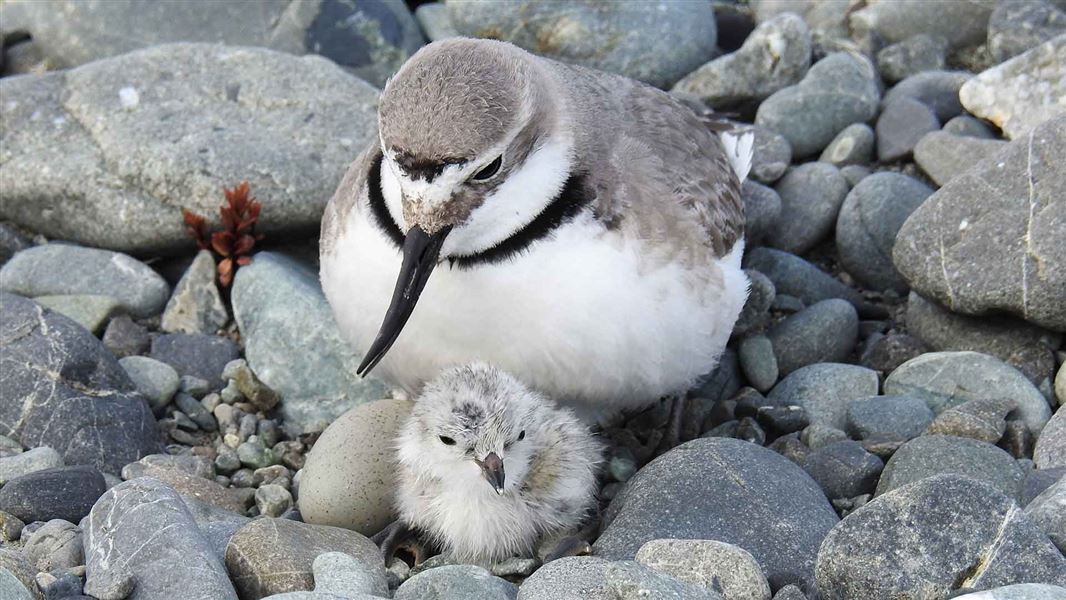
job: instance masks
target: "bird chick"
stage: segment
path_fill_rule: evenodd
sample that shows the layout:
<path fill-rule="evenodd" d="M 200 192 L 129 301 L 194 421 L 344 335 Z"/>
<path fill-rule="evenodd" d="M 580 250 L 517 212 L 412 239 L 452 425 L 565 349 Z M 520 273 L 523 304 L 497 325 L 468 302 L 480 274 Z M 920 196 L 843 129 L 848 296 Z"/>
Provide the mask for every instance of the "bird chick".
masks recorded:
<path fill-rule="evenodd" d="M 498 369 L 479 363 L 444 371 L 424 388 L 398 438 L 399 465 L 398 508 L 401 524 L 416 529 L 458 560 L 469 562 L 494 562 L 513 556 L 532 556 L 536 543 L 544 536 L 576 530 L 594 507 L 598 466 L 602 458 L 602 445 L 569 409 L 561 408 Z"/>

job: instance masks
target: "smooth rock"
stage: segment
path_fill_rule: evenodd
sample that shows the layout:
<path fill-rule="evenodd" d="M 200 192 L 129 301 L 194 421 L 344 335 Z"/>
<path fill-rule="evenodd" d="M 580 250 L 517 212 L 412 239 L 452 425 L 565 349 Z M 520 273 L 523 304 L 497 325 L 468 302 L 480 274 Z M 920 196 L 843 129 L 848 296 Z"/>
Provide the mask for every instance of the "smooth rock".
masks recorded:
<path fill-rule="evenodd" d="M 327 552 L 317 556 L 313 562 L 312 567 L 315 583 L 315 592 L 333 594 L 345 598 L 354 598 L 362 594 L 371 595 L 378 591 L 379 574 L 372 568 L 349 555 L 341 552 Z"/>
<path fill-rule="evenodd" d="M 802 158 L 819 152 L 842 130 L 853 123 L 867 122 L 877 114 L 880 92 L 874 78 L 876 74 L 867 60 L 844 53 L 834 53 L 814 65 L 799 84 L 785 88 L 773 94 L 760 105 L 755 120 L 756 124 L 775 130 L 789 141 L 795 157 Z"/>
<path fill-rule="evenodd" d="M 264 203 L 258 231 L 272 238 L 317 232 L 323 209 L 352 158 L 375 136 L 377 91 L 320 56 L 297 57 L 260 48 L 184 43 L 155 46 L 57 73 L 4 79 L 0 86 L 5 101 L 0 108 L 0 119 L 9 124 L 0 135 L 0 174 L 6 182 L 0 193 L 0 216 L 52 237 L 139 254 L 174 253 L 192 248 L 180 211 L 183 206 L 207 217 L 215 227 L 223 188 L 248 179 L 253 194 Z M 134 316 L 158 315 L 170 294 L 161 281 L 153 285 L 152 311 L 145 306 Z M 66 261 L 69 282 L 92 279 L 86 261 Z M 105 293 L 136 288 L 108 284 L 96 278 Z M 343 10 L 343 2 L 326 0 L 327 4 Z M 313 3 L 300 3 L 293 10 L 302 10 Z M 78 247 L 80 253 L 99 252 Z"/>
<path fill-rule="evenodd" d="M 113 315 L 123 310 L 118 301 L 110 296 L 100 295 L 50 295 L 34 297 L 34 301 L 43 306 L 67 316 L 97 336 Z"/>
<path fill-rule="evenodd" d="M 430 2 L 417 6 L 414 15 L 426 37 L 432 42 L 451 37 L 459 37 L 459 33 L 451 23 L 447 8 L 444 2 Z"/>
<path fill-rule="evenodd" d="M 138 462 L 126 466 L 122 471 L 123 479 L 131 480 L 144 477 L 151 477 L 169 486 L 184 497 L 190 497 L 220 509 L 240 514 L 244 513 L 252 501 L 254 491 L 238 488 L 226 488 L 211 479 L 196 475 L 174 467 L 155 464 L 146 464 Z"/>
<path fill-rule="evenodd" d="M 683 582 L 644 566 L 634 561 L 623 560 L 610 563 L 605 572 L 607 586 L 619 600 L 641 600 L 649 597 L 682 600 L 724 600 L 721 595 L 698 586 Z"/>
<path fill-rule="evenodd" d="M 951 49 L 956 49 L 975 46 L 985 41 L 988 20 L 996 3 L 992 0 L 967 0 L 943 3 L 920 0 L 876 0 L 849 14 L 849 23 L 854 35 L 863 35 L 873 31 L 889 43 L 899 42 L 919 34 L 937 36 L 947 41 Z"/>
<path fill-rule="evenodd" d="M 854 308 L 843 299 L 828 299 L 814 304 L 776 324 L 767 335 L 772 345 L 778 371 L 783 377 L 805 366 L 817 363 L 842 362 L 848 357 L 855 345 L 858 333 L 858 317 Z"/>
<path fill-rule="evenodd" d="M 110 320 L 102 338 L 103 345 L 117 358 L 144 354 L 149 351 L 151 340 L 146 328 L 142 325 L 136 323 L 126 315 L 120 315 Z"/>
<path fill-rule="evenodd" d="M 60 519 L 76 523 L 87 514 L 93 505 L 106 489 L 101 473 L 91 466 L 70 466 L 38 471 L 8 480 L 0 490 L 0 509 L 27 523 Z"/>
<path fill-rule="evenodd" d="M 908 77 L 926 71 L 943 70 L 946 65 L 946 55 L 948 47 L 946 40 L 923 33 L 919 33 L 888 46 L 878 52 L 877 57 L 878 69 L 887 83 L 895 83 Z"/>
<path fill-rule="evenodd" d="M 179 388 L 180 382 L 177 371 L 168 364 L 152 358 L 141 356 L 132 356 L 119 359 L 119 363 L 133 382 L 139 392 L 145 396 L 153 410 L 161 409 L 169 403 Z"/>
<path fill-rule="evenodd" d="M 982 139 L 997 139 L 997 137 L 987 125 L 983 121 L 967 115 L 961 115 L 951 119 L 944 124 L 942 131 L 953 135 L 965 137 L 972 137 Z"/>
<path fill-rule="evenodd" d="M 877 486 L 876 495 L 880 496 L 919 480 L 942 474 L 954 474 L 985 482 L 1013 499 L 1018 497 L 1024 474 L 1013 458 L 1003 450 L 991 444 L 968 438 L 934 434 L 921 436 L 909 441 L 899 448 L 887 462 Z"/>
<path fill-rule="evenodd" d="M 774 452 L 747 442 L 723 438 L 705 438 L 686 443 L 657 458 L 639 471 L 613 500 L 604 517 L 605 528 L 594 546 L 596 555 L 614 559 L 632 558 L 648 540 L 666 538 L 689 539 L 715 539 L 740 546 L 752 554 L 766 573 L 772 587 L 794 582 L 812 590 L 811 569 L 817 548 L 825 532 L 838 520 L 818 486 L 795 464 Z"/>
<path fill-rule="evenodd" d="M 805 471 L 821 486 L 828 499 L 849 498 L 872 492 L 885 465 L 881 459 L 865 450 L 859 442 L 849 441 L 836 442 L 814 450 L 805 457 L 802 465 Z"/>
<path fill-rule="evenodd" d="M 1066 360 L 1060 366 L 1054 380 L 1054 388 L 1055 396 L 1060 400 L 1060 404 L 1066 404 Z"/>
<path fill-rule="evenodd" d="M 287 511 L 294 505 L 291 493 L 282 486 L 274 484 L 267 484 L 259 487 L 255 492 L 255 504 L 258 509 L 260 514 L 270 517 L 279 517 Z"/>
<path fill-rule="evenodd" d="M 974 352 L 935 352 L 922 355 L 903 364 L 889 375 L 884 384 L 885 394 L 890 395 L 908 395 L 925 400 L 933 411 L 938 414 L 946 409 L 974 399 L 995 399 L 1008 398 L 1018 402 L 1018 408 L 1010 413 L 1009 418 L 1023 419 L 1033 433 L 1038 433 L 1050 417 L 1050 410 L 1044 397 L 1020 372 L 991 356 Z"/>
<path fill-rule="evenodd" d="M 421 572 L 413 576 L 401 585 L 393 597 L 398 600 L 513 600 L 517 597 L 518 589 L 514 584 L 493 575 L 484 568 L 473 565 L 445 565 Z"/>
<path fill-rule="evenodd" d="M 1006 428 L 1005 416 L 1016 407 L 1016 403 L 1009 399 L 976 399 L 947 409 L 940 413 L 928 428 L 927 433 L 949 435 L 970 438 L 993 444 L 1000 440 Z"/>
<path fill-rule="evenodd" d="M 861 165 L 846 165 L 840 169 L 841 174 L 852 188 L 860 182 L 864 178 L 870 175 L 871 171 L 869 167 Z"/>
<path fill-rule="evenodd" d="M 908 298 L 906 315 L 907 327 L 911 333 L 935 350 L 942 351 L 950 350 L 979 352 L 991 355 L 1018 369 L 1036 386 L 1052 377 L 1055 361 L 1052 349 L 1060 344 L 1062 336 L 1014 318 L 1001 315 L 980 317 L 970 317 L 953 313 L 913 292 Z"/>
<path fill-rule="evenodd" d="M 959 89 L 972 77 L 971 73 L 958 71 L 928 71 L 913 75 L 896 84 L 886 93 L 881 106 L 886 106 L 901 97 L 912 98 L 930 107 L 940 122 L 945 122 L 963 112 L 963 107 L 959 100 Z"/>
<path fill-rule="evenodd" d="M 23 547 L 23 551 L 30 562 L 36 567 L 38 572 L 49 572 L 74 568 L 85 563 L 81 529 L 72 523 L 62 519 L 53 519 L 46 523 L 32 535 Z"/>
<path fill-rule="evenodd" d="M 0 434 L 10 436 L 29 447 L 50 446 L 60 453 L 66 464 L 92 464 L 107 472 L 116 472 L 124 465 L 159 450 L 159 435 L 149 407 L 112 355 L 87 331 L 66 317 L 43 309 L 31 301 L 15 295 L 0 293 L 0 365 Z"/>
<path fill-rule="evenodd" d="M 769 394 L 768 398 L 781 404 L 802 406 L 807 413 L 812 425 L 816 424 L 829 426 L 841 430 L 846 427 L 846 415 L 848 404 L 856 398 L 863 398 L 878 395 L 878 377 L 875 371 L 853 365 L 830 363 L 821 363 L 806 366 L 795 371 L 778 383 Z"/>
<path fill-rule="evenodd" d="M 876 124 L 878 160 L 882 162 L 893 162 L 910 157 L 917 143 L 927 134 L 940 129 L 940 123 L 930 107 L 912 98 L 900 96 L 885 104 Z"/>
<path fill-rule="evenodd" d="M 341 339 L 316 275 L 293 260 L 280 254 L 263 252 L 257 254 L 252 264 L 239 270 L 236 276 L 232 293 L 234 316 L 243 336 L 248 364 L 259 378 L 281 396 L 280 413 L 287 426 L 299 431 L 304 427 L 323 422 L 331 422 L 348 409 L 384 396 L 384 386 L 374 378 L 362 379 L 355 373 L 359 360 Z"/>
<path fill-rule="evenodd" d="M 849 434 L 859 439 L 872 439 L 883 438 L 887 439 L 910 440 L 922 434 L 934 418 L 934 414 L 924 400 L 905 396 L 875 396 L 867 398 L 856 398 L 848 403 L 846 414 L 846 429 Z"/>
<path fill-rule="evenodd" d="M 875 334 L 867 338 L 865 347 L 860 357 L 860 365 L 885 373 L 890 373 L 904 363 L 916 357 L 929 351 L 929 347 L 919 340 L 906 334 L 892 333 L 886 335 Z"/>
<path fill-rule="evenodd" d="M 10 571 L 6 568 L 0 567 L 0 596 L 7 600 L 35 600 L 35 596 L 31 594 L 28 588 Z"/>
<path fill-rule="evenodd" d="M 1066 412 L 1061 405 L 1054 415 L 1048 422 L 1044 430 L 1039 433 L 1033 454 L 1034 463 L 1038 469 L 1046 469 L 1058 467 L 1066 467 Z"/>
<path fill-rule="evenodd" d="M 758 244 L 773 231 L 781 212 L 781 199 L 777 192 L 771 188 L 747 179 L 742 185 L 741 189 L 742 199 L 744 203 L 746 220 L 745 233 L 746 243 Z"/>
<path fill-rule="evenodd" d="M 1066 115 L 1046 123 L 946 185 L 913 213 L 900 231 L 894 251 L 894 264 L 917 292 L 948 307 L 951 311 L 968 314 L 1007 311 L 1046 328 L 1066 331 L 1066 303 L 1061 302 L 1066 290 L 1066 212 L 1066 196 L 1058 192 L 1066 185 L 1066 166 L 1056 158 L 1066 154 Z"/>
<path fill-rule="evenodd" d="M 231 46 L 259 46 L 294 54 L 317 53 L 379 87 L 424 42 L 418 26 L 402 1 L 392 0 L 358 3 L 323 0 L 293 4 L 279 1 L 257 2 L 246 0 L 208 4 L 196 11 L 182 10 L 180 4 L 158 3 L 147 0 L 111 0 L 103 3 L 64 2 L 47 11 L 34 2 L 17 3 L 23 6 L 8 7 L 4 15 L 20 28 L 31 32 L 45 59 L 58 68 L 68 67 L 122 54 L 141 48 L 176 42 L 224 43 Z M 113 35 L 113 30 L 138 30 L 138 36 Z"/>
<path fill-rule="evenodd" d="M 765 127 L 753 126 L 751 129 L 754 135 L 752 164 L 750 174 L 750 179 L 745 181 L 753 180 L 765 184 L 770 184 L 778 180 L 785 172 L 791 163 L 792 151 L 788 142 L 783 136 Z"/>
<path fill-rule="evenodd" d="M 145 264 L 121 253 L 66 244 L 48 244 L 27 249 L 17 254 L 0 269 L 0 290 L 27 296 L 86 295 L 108 296 L 114 299 L 122 309 L 135 317 L 146 317 L 161 313 L 169 292 L 169 287 L 163 278 Z M 18 209 L 16 199 L 8 196 L 16 194 L 21 182 L 8 181 L 1 196 L 5 199 L 5 211 Z M 21 118 L 4 117 L 4 123 L 23 123 Z M 6 128 L 3 139 L 7 141 L 10 131 L 17 128 Z M 16 143 L 22 153 L 28 153 L 28 149 Z M 5 102 L 5 114 L 8 106 L 17 103 Z M 26 176 L 18 178 L 23 181 L 34 177 Z M 13 160 L 3 164 L 10 168 Z M 13 97 L 19 97 L 17 91 L 13 90 Z M 38 211 L 45 214 L 52 211 Z"/>
<path fill-rule="evenodd" d="M 1008 0 L 998 4 L 990 17 L 988 27 L 988 51 L 995 63 L 1001 63 L 1057 36 L 1066 32 L 1066 14 L 1061 3 L 1057 8 L 1048 2 L 1037 0 Z"/>
<path fill-rule="evenodd" d="M 780 89 L 798 83 L 808 71 L 811 58 L 811 39 L 809 30 L 804 20 L 795 14 L 785 13 L 758 24 L 737 51 L 718 58 L 689 73 L 674 86 L 672 91 L 694 94 L 709 106 L 717 109 L 730 108 L 744 103 L 761 101 Z"/>
<path fill-rule="evenodd" d="M 818 160 L 839 167 L 853 164 L 865 165 L 871 162 L 875 145 L 875 133 L 866 123 L 855 123 L 843 129 L 826 147 Z"/>
<path fill-rule="evenodd" d="M 160 327 L 162 331 L 176 333 L 189 333 L 214 334 L 225 325 L 229 317 L 215 282 L 216 276 L 216 265 L 212 253 L 207 250 L 201 250 L 176 285 L 163 313 Z"/>
<path fill-rule="evenodd" d="M 939 186 L 944 186 L 956 177 L 969 171 L 982 161 L 997 154 L 1007 146 L 1007 142 L 995 139 L 982 139 L 977 137 L 956 135 L 945 131 L 931 132 L 922 137 L 914 148 L 914 159 L 924 172 Z"/>
<path fill-rule="evenodd" d="M 776 383 L 779 373 L 777 359 L 774 352 L 774 346 L 768 337 L 757 335 L 746 338 L 742 341 L 738 350 L 738 355 L 740 366 L 745 376 L 754 388 L 762 392 L 767 392 Z"/>
<path fill-rule="evenodd" d="M 774 228 L 768 237 L 768 245 L 796 254 L 806 252 L 824 238 L 832 229 L 843 201 L 848 192 L 848 185 L 835 166 L 826 163 L 815 162 L 802 165 L 790 171 L 778 182 L 775 188 L 781 199 L 781 213 Z"/>
<path fill-rule="evenodd" d="M 510 2 L 486 3 L 473 0 L 449 0 L 446 4 L 451 22 L 460 35 L 471 37 L 488 37 L 513 43 L 531 52 L 565 62 L 623 75 L 665 89 L 715 56 L 716 23 L 712 6 L 701 3 L 649 2 L 598 4 L 566 4 L 520 0 Z"/>
<path fill-rule="evenodd" d="M 561 558 L 550 562 L 535 571 L 530 577 L 525 580 L 519 589 L 518 600 L 558 600 L 562 598 L 589 600 L 617 600 L 617 596 L 606 585 L 606 570 L 611 563 L 603 558 L 592 556 L 574 556 Z"/>
<path fill-rule="evenodd" d="M 817 579 L 820 596 L 828 600 L 848 600 L 859 598 L 941 598 L 958 588 L 985 589 L 1023 581 L 1062 584 L 1066 581 L 1066 559 L 1008 497 L 986 484 L 959 475 L 941 475 L 925 479 L 874 499 L 853 512 L 827 535 L 818 556 Z"/>
<path fill-rule="evenodd" d="M 746 254 L 743 264 L 744 268 L 757 270 L 770 279 L 774 286 L 778 297 L 782 295 L 794 296 L 807 305 L 813 304 L 831 298 L 843 298 L 861 311 L 864 303 L 862 297 L 855 291 L 808 261 L 787 252 L 768 248 L 755 248 Z"/>
<path fill-rule="evenodd" d="M 955 600 L 1066 600 L 1066 588 L 1054 585 L 1027 583 L 1021 583 L 994 588 L 994 589 L 954 596 Z"/>
<path fill-rule="evenodd" d="M 10 456 L 0 457 L 0 487 L 10 480 L 31 473 L 48 469 L 52 469 L 64 466 L 62 457 L 53 449 L 46 446 L 35 448 Z"/>
<path fill-rule="evenodd" d="M 208 381 L 211 389 L 219 389 L 223 385 L 221 375 L 226 364 L 239 357 L 239 350 L 233 342 L 227 338 L 212 335 L 175 333 L 161 335 L 153 339 L 151 350 L 151 357 L 172 366 L 181 376 L 193 376 Z"/>
<path fill-rule="evenodd" d="M 1047 535 L 1060 551 L 1066 552 L 1066 521 L 1063 517 L 1066 513 L 1066 475 L 1045 490 L 1025 506 L 1024 513 L 1030 519 Z"/>
<path fill-rule="evenodd" d="M 165 598 L 177 600 L 209 598 L 220 600 L 236 600 L 237 596 L 227 576 L 226 568 L 199 530 L 188 509 L 175 491 L 161 481 L 146 477 L 119 484 L 104 494 L 88 516 L 85 532 L 85 550 L 87 561 L 85 593 L 100 597 L 115 597 L 131 577 L 135 584 L 130 600 Z"/>
<path fill-rule="evenodd" d="M 879 172 L 864 178 L 847 194 L 836 220 L 836 243 L 840 263 L 848 273 L 869 289 L 906 291 L 906 282 L 897 272 L 892 262 L 892 252 L 898 231 L 911 213 L 921 205 L 934 191 L 917 180 L 899 173 Z"/>
<path fill-rule="evenodd" d="M 394 435 L 409 413 L 411 404 L 401 400 L 380 400 L 354 408 L 337 419 L 323 433 L 309 454 L 303 471 L 299 502 L 300 512 L 308 523 L 346 527 L 367 535 L 375 535 L 394 518 L 391 503 L 395 492 Z"/>
<path fill-rule="evenodd" d="M 984 72 L 965 83 L 959 91 L 959 98 L 962 104 L 971 114 L 990 121 L 999 127 L 1007 139 L 1021 139 L 1039 125 L 1055 117 L 1066 116 L 1066 34 L 1062 34 Z"/>
<path fill-rule="evenodd" d="M 334 527 L 307 524 L 285 519 L 262 517 L 253 520 L 239 529 L 231 538 L 226 550 L 226 565 L 234 583 L 242 598 L 260 598 L 273 594 L 295 591 L 310 591 L 313 586 L 313 564 L 316 557 L 327 552 L 345 552 L 368 568 L 373 578 L 373 594 L 387 595 L 384 563 L 380 551 L 370 540 L 355 532 Z"/>
<path fill-rule="evenodd" d="M 637 552 L 635 560 L 639 563 L 682 581 L 720 594 L 728 600 L 771 600 L 771 590 L 760 565 L 750 553 L 735 545 L 711 540 L 660 539 L 647 542 Z"/>

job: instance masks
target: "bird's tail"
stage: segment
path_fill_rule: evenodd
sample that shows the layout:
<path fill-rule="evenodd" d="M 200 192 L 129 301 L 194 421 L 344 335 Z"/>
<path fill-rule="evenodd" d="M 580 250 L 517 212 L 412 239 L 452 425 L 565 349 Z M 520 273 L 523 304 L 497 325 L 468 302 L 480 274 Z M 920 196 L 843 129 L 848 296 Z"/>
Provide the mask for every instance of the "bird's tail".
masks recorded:
<path fill-rule="evenodd" d="M 750 131 L 736 131 L 720 133 L 720 138 L 725 148 L 728 158 L 741 183 L 746 179 L 751 169 L 753 158 L 754 133 Z"/>

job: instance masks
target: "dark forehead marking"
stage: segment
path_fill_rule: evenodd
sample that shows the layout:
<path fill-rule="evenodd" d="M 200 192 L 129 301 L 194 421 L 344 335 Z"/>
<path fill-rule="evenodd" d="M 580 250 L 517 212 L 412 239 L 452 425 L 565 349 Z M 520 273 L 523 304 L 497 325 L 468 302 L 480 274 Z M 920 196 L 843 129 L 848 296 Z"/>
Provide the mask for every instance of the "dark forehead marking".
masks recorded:
<path fill-rule="evenodd" d="M 484 408 L 471 403 L 463 403 L 456 407 L 453 412 L 460 421 L 466 424 L 474 424 L 483 420 L 485 415 Z"/>
<path fill-rule="evenodd" d="M 437 159 L 432 159 L 416 156 L 411 152 L 394 148 L 395 158 L 397 164 L 412 180 L 423 179 L 430 183 L 442 173 L 446 166 L 467 163 L 466 159 L 455 157 L 444 157 Z"/>

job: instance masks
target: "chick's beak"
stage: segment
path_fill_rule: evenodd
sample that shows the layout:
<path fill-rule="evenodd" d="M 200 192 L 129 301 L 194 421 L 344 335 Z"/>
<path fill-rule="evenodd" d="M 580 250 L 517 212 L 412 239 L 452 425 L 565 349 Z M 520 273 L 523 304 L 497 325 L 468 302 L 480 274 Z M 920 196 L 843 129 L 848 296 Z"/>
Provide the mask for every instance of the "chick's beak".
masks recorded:
<path fill-rule="evenodd" d="M 501 495 L 504 493 L 505 473 L 502 459 L 495 452 L 490 452 L 483 460 L 477 461 L 482 470 L 483 475 L 497 493 Z"/>

